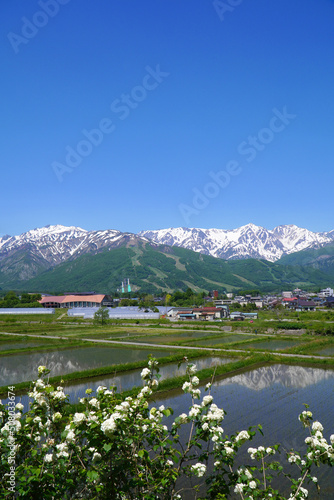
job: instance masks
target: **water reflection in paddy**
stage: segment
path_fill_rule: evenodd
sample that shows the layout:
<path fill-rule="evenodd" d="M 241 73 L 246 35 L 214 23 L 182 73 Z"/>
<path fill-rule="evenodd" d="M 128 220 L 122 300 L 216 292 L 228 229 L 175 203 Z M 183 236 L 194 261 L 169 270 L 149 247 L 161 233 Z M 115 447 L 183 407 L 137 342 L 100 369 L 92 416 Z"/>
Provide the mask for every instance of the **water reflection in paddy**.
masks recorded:
<path fill-rule="evenodd" d="M 230 377 L 220 379 L 215 382 L 211 391 L 215 403 L 227 412 L 222 426 L 227 435 L 259 424 L 263 425 L 264 437 L 258 436 L 249 444 L 245 444 L 241 460 L 249 463 L 249 458 L 246 452 L 248 446 L 271 445 L 279 443 L 287 450 L 294 449 L 303 452 L 305 449 L 304 440 L 307 434 L 298 420 L 298 416 L 304 409 L 303 403 L 308 403 L 315 419 L 320 421 L 326 430 L 324 434 L 327 439 L 334 433 L 334 370 L 281 365 L 278 364 L 255 369 Z M 99 385 L 109 385 L 114 384 L 123 389 L 140 384 L 140 369 L 117 377 L 104 378 L 98 381 L 74 384 L 65 388 L 65 393 L 69 393 L 72 401 L 82 397 L 87 386 L 94 389 Z M 323 467 L 312 471 L 319 479 L 322 492 L 318 495 L 314 487 L 308 485 L 310 499 L 334 499 L 334 474 L 330 468 Z M 179 391 L 172 391 L 168 397 L 155 396 L 155 405 L 171 406 L 174 410 L 174 418 L 184 412 L 188 412 L 191 404 L 190 396 Z M 195 361 L 199 369 L 216 362 L 228 362 L 224 358 L 206 358 Z M 176 363 L 161 368 L 162 377 L 178 375 Z M 188 436 L 187 432 L 183 432 L 184 441 Z M 190 500 L 194 497 L 190 495 L 183 498 Z M 202 395 L 207 394 L 201 385 Z M 23 404 L 28 398 L 23 397 Z"/>
<path fill-rule="evenodd" d="M 153 354 L 157 358 L 171 355 L 172 353 L 167 350 L 131 349 L 115 347 L 110 347 L 106 345 L 102 347 L 92 347 L 74 348 L 62 350 L 53 350 L 46 352 L 20 354 L 8 356 L 0 358 L 0 386 L 9 385 L 13 385 L 20 382 L 36 379 L 38 366 L 43 365 L 47 366 L 51 371 L 50 376 L 62 375 L 76 371 L 81 371 L 115 364 L 128 363 L 146 360 L 149 354 Z"/>
<path fill-rule="evenodd" d="M 236 335 L 226 335 L 218 338 L 208 339 L 200 341 L 196 341 L 188 344 L 187 342 L 187 345 L 198 346 L 209 346 L 221 344 L 228 343 L 240 342 L 248 340 L 256 339 L 256 336 L 252 335 L 238 334 L 234 334 Z"/>
<path fill-rule="evenodd" d="M 270 445 L 281 443 L 286 450 L 293 448 L 305 452 L 304 439 L 308 436 L 297 417 L 305 409 L 303 404 L 308 403 L 315 419 L 320 421 L 325 429 L 325 436 L 327 440 L 334 431 L 334 370 L 294 366 L 274 365 L 259 368 L 242 374 L 216 381 L 211 392 L 215 403 L 227 412 L 222 426 L 228 435 L 252 426 L 263 425 L 264 439 L 259 434 L 250 445 L 245 445 L 243 460 L 249 461 L 246 451 L 249 446 Z M 313 470 L 313 474 L 318 477 L 321 488 L 321 495 L 317 495 L 315 488 L 309 487 L 310 494 L 308 498 L 316 499 L 334 499 L 334 475 L 330 467 Z M 188 412 L 191 403 L 190 396 L 178 392 L 168 398 L 161 399 L 155 404 L 162 404 L 173 407 L 175 411 L 174 417 L 184 412 Z M 184 440 L 188 436 L 184 433 Z"/>
<path fill-rule="evenodd" d="M 80 398 L 85 396 L 85 390 L 89 387 L 95 391 L 98 386 L 103 385 L 107 387 L 116 386 L 118 392 L 124 391 L 143 384 L 140 374 L 142 369 L 139 370 L 134 370 L 117 375 L 96 379 L 96 378 L 86 381 L 83 383 L 73 383 L 65 386 L 65 393 L 70 395 L 70 401 L 77 402 L 79 397 Z M 161 380 L 180 376 L 185 374 L 186 368 L 186 363 L 183 363 L 179 368 L 177 363 L 171 363 L 160 367 Z M 217 357 L 209 358 L 210 357 L 190 361 L 196 364 L 198 370 L 228 363 L 234 360 L 227 358 L 223 358 Z"/>
<path fill-rule="evenodd" d="M 264 350 L 282 350 L 290 348 L 298 345 L 299 343 L 298 341 L 290 340 L 270 340 L 266 341 L 253 343 L 250 343 L 245 346 L 245 348 L 250 348 Z"/>
<path fill-rule="evenodd" d="M 44 346 L 42 347 L 47 347 L 50 345 L 48 344 L 37 342 L 26 342 L 22 341 L 18 343 L 12 342 L 14 343 L 0 343 L 0 351 L 10 350 L 15 349 L 21 349 L 26 348 Z"/>
<path fill-rule="evenodd" d="M 333 356 L 334 354 L 334 346 L 330 346 L 332 347 L 328 347 L 321 350 L 316 351 L 316 354 L 326 356 Z"/>

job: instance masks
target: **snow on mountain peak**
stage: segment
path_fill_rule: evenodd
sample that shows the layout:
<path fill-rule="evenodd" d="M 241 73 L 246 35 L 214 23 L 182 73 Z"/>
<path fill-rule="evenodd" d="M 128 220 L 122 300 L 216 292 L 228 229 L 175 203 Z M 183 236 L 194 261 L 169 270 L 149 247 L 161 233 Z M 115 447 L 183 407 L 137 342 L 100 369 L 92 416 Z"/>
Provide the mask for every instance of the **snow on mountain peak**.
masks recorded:
<path fill-rule="evenodd" d="M 306 229 L 300 228 L 295 225 L 282 225 L 270 230 L 250 223 L 235 229 L 228 230 L 213 228 L 209 229 L 195 228 L 173 228 L 149 231 L 142 231 L 137 235 L 147 237 L 156 243 L 184 247 L 198 252 L 225 259 L 235 259 L 250 258 L 263 259 L 274 262 L 284 255 L 308 248 L 317 248 L 334 240 L 334 231 L 326 233 L 314 233 Z"/>
<path fill-rule="evenodd" d="M 85 253 L 95 253 L 103 249 L 115 248 L 126 238 L 132 238 L 139 237 L 157 244 L 182 247 L 211 256 L 226 259 L 243 259 L 248 258 L 263 259 L 274 262 L 284 255 L 309 248 L 318 248 L 334 240 L 334 230 L 323 233 L 316 233 L 294 225 L 280 225 L 271 230 L 250 223 L 240 227 L 230 230 L 214 228 L 189 228 L 181 227 L 156 230 L 144 230 L 135 235 L 114 230 L 89 231 L 75 226 L 52 225 L 31 230 L 18 236 L 0 238 L 0 259 L 21 248 L 39 257 L 45 262 L 54 265 Z"/>

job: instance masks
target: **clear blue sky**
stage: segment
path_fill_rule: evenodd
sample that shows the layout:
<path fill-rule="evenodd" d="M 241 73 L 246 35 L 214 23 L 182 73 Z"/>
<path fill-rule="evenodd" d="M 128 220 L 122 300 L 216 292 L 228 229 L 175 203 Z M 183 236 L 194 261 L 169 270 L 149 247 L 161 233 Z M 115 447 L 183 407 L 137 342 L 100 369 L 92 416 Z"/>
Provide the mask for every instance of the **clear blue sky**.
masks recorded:
<path fill-rule="evenodd" d="M 295 224 L 316 231 L 334 229 L 333 214 L 334 170 L 333 157 L 334 109 L 334 0 L 278 0 L 241 0 L 238 6 L 216 9 L 212 0 L 46 0 L 34 1 L 12 0 L 1 3 L 1 136 L 0 159 L 1 163 L 0 234 L 16 234 L 49 224 L 77 225 L 89 230 L 112 228 L 132 232 L 176 226 L 233 228 L 252 222 L 270 229 L 280 224 Z M 103 132 L 87 133 L 100 127 Z"/>

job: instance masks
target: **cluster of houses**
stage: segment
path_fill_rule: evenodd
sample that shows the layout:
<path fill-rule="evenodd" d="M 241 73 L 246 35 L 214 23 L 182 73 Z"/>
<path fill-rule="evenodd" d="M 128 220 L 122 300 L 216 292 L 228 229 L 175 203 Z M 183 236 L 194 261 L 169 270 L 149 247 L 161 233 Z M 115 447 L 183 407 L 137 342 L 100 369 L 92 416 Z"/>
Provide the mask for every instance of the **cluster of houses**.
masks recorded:
<path fill-rule="evenodd" d="M 322 307 L 334 307 L 334 290 L 331 288 L 322 289 L 318 294 L 306 292 L 298 288 L 297 288 L 292 291 L 285 291 L 278 295 L 271 295 L 255 296 L 248 295 L 242 296 L 235 296 L 229 292 L 227 295 L 227 299 L 215 300 L 214 302 L 216 306 L 221 305 L 227 305 L 231 308 L 237 304 L 244 306 L 252 304 L 255 304 L 256 308 L 260 309 L 264 308 L 271 309 L 279 305 L 283 305 L 285 307 L 295 311 L 313 311 L 317 308 Z"/>
<path fill-rule="evenodd" d="M 252 295 L 235 296 L 231 293 L 227 294 L 224 299 L 219 299 L 216 291 L 203 300 L 209 301 L 214 304 L 201 307 L 172 307 L 158 306 L 154 317 L 167 317 L 173 320 L 201 320 L 205 321 L 229 319 L 234 320 L 257 319 L 257 312 L 243 312 L 243 306 L 253 304 L 254 309 L 266 308 L 271 309 L 280 305 L 295 311 L 313 311 L 317 308 L 327 307 L 334 307 L 334 290 L 330 288 L 323 289 L 317 294 L 307 293 L 298 288 L 292 291 L 285 291 L 278 295 L 250 296 Z M 110 308 L 110 317 L 118 317 L 135 318 L 152 316 L 153 312 L 141 310 L 137 307 L 117 307 L 120 299 L 113 299 L 110 295 L 91 293 L 75 293 L 59 296 L 44 295 L 40 301 L 44 308 L 48 309 L 65 308 L 70 310 L 72 315 L 83 315 L 88 317 L 88 309 L 93 310 L 102 306 Z M 163 297 L 157 300 L 163 301 Z"/>

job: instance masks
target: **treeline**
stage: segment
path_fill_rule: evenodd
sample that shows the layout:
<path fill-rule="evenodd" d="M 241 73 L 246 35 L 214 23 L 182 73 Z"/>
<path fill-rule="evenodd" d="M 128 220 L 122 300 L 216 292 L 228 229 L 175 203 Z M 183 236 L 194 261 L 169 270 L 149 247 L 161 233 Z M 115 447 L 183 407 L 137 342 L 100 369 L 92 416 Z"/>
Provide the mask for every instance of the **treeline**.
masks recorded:
<path fill-rule="evenodd" d="M 122 298 L 119 304 L 121 306 L 137 306 L 143 309 L 145 308 L 152 310 L 159 305 L 163 306 L 188 307 L 199 307 L 204 305 L 213 305 L 213 302 L 206 302 L 203 297 L 207 297 L 207 293 L 204 291 L 197 293 L 190 288 L 188 288 L 185 292 L 177 291 L 172 294 L 165 294 L 160 296 L 161 300 L 158 300 L 149 294 L 137 294 L 136 298 L 133 294 L 128 294 L 127 298 Z"/>
<path fill-rule="evenodd" d="M 44 307 L 38 302 L 41 298 L 41 295 L 36 293 L 34 294 L 23 293 L 18 297 L 14 291 L 9 291 L 0 302 L 0 308 L 27 308 Z"/>

